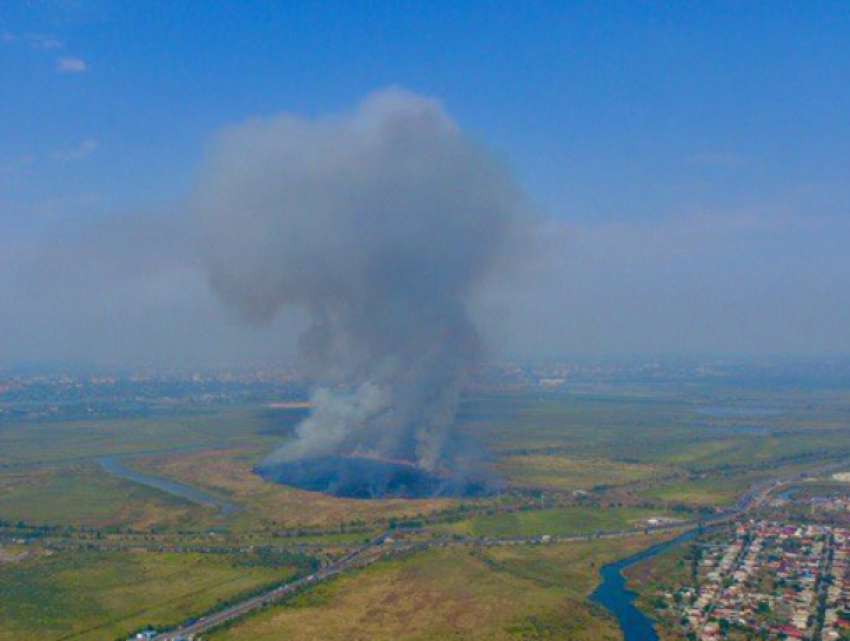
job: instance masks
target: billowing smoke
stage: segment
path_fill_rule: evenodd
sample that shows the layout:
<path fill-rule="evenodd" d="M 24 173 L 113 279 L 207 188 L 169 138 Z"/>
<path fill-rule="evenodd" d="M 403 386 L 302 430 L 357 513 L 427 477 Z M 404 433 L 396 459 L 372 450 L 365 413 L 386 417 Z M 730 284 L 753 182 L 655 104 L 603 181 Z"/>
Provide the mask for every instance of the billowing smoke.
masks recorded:
<path fill-rule="evenodd" d="M 368 96 L 351 114 L 313 120 L 288 115 L 250 121 L 222 132 L 201 171 L 196 205 L 206 234 L 206 249 L 211 281 L 219 295 L 249 320 L 268 321 L 284 306 L 299 306 L 309 314 L 310 326 L 301 339 L 302 355 L 312 377 L 321 382 L 312 395 L 312 414 L 297 427 L 297 437 L 272 455 L 272 461 L 295 461 L 332 456 L 357 455 L 410 462 L 427 471 L 444 465 L 460 393 L 482 350 L 469 310 L 470 301 L 481 284 L 516 251 L 527 210 L 523 196 L 506 169 L 488 150 L 465 135 L 437 101 L 392 88 Z"/>

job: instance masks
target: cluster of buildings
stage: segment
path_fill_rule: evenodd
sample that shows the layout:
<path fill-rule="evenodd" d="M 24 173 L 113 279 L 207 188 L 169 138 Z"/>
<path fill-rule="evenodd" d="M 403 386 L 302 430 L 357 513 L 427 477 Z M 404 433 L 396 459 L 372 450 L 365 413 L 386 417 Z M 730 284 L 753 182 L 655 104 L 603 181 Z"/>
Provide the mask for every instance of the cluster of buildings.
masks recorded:
<path fill-rule="evenodd" d="M 129 638 L 128 641 L 155 641 L 160 636 L 159 633 L 154 630 L 144 630 L 146 631 L 139 632 Z M 194 634 L 187 637 L 180 635 L 177 636 L 171 638 L 175 641 L 194 641 Z"/>
<path fill-rule="evenodd" d="M 673 616 L 680 617 L 691 638 L 701 641 L 718 641 L 722 639 L 800 639 L 826 641 L 850 640 L 850 530 L 824 525 L 789 525 L 768 521 L 750 521 L 737 525 L 732 537 L 698 544 L 693 562 L 696 584 L 665 595 L 673 602 Z"/>
<path fill-rule="evenodd" d="M 824 617 L 821 633 L 821 641 L 837 641 L 843 638 L 850 638 L 850 621 L 841 615 L 845 613 L 850 613 L 850 531 L 834 529 L 832 536 L 832 546 L 830 562 L 825 582 Z"/>
<path fill-rule="evenodd" d="M 506 362 L 492 365 L 478 372 L 472 383 L 472 388 L 491 391 L 506 391 L 529 390 L 556 391 L 563 389 L 580 389 L 585 391 L 615 385 L 690 380 L 695 378 L 702 379 L 713 372 L 711 366 L 707 369 L 698 362 L 650 359 L 584 359 L 556 360 L 540 362 Z"/>
<path fill-rule="evenodd" d="M 4 373 L 0 368 L 0 422 L 39 420 L 109 418 L 185 408 L 242 403 L 257 403 L 280 399 L 301 400 L 307 397 L 308 381 L 296 373 L 267 371 L 224 372 L 204 374 L 195 372 L 154 374 L 92 375 L 80 374 L 32 375 Z"/>
<path fill-rule="evenodd" d="M 809 501 L 812 510 L 817 511 L 844 513 L 850 512 L 850 499 L 846 496 L 838 496 L 834 497 L 819 497 L 813 498 Z"/>

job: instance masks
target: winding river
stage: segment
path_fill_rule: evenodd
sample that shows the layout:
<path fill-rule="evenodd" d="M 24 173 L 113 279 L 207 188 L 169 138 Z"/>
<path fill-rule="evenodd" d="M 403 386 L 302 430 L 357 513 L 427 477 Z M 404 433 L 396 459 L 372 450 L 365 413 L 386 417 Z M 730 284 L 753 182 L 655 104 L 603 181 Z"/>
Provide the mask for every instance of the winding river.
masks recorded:
<path fill-rule="evenodd" d="M 652 620 L 635 606 L 636 594 L 627 588 L 626 579 L 622 573 L 626 568 L 653 557 L 681 543 L 694 538 L 696 531 L 690 531 L 674 539 L 651 547 L 625 559 L 603 566 L 601 570 L 602 582 L 590 597 L 591 601 L 603 606 L 616 618 L 624 634 L 625 641 L 658 641 L 659 637 L 656 631 Z"/>
<path fill-rule="evenodd" d="M 104 470 L 114 477 L 146 486 L 203 506 L 218 508 L 222 515 L 227 516 L 234 514 L 243 510 L 240 505 L 226 501 L 214 495 L 194 487 L 161 477 L 143 473 L 124 466 L 121 461 L 133 458 L 136 454 L 98 457 L 97 461 Z"/>

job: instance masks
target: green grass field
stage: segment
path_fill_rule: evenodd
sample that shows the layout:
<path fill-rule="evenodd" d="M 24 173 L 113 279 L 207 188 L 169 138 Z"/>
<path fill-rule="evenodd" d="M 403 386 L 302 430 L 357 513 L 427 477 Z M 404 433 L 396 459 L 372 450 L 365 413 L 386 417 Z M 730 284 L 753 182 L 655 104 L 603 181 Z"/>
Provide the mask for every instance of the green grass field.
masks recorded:
<path fill-rule="evenodd" d="M 546 534 L 560 536 L 591 534 L 603 531 L 618 531 L 632 528 L 645 519 L 664 514 L 657 510 L 633 508 L 602 508 L 569 507 L 563 508 L 483 516 L 451 523 L 435 525 L 427 529 L 442 533 L 494 537 L 492 538 L 537 536 Z"/>
<path fill-rule="evenodd" d="M 176 623 L 213 607 L 219 602 L 291 575 L 292 570 L 267 568 L 246 563 L 238 557 L 191 554 L 167 554 L 112 552 L 61 552 L 28 561 L 0 564 L 0 641 L 53 641 L 77 639 L 89 641 L 112 641 L 150 623 L 159 626 Z"/>
<path fill-rule="evenodd" d="M 108 455 L 151 452 L 164 452 L 181 449 L 205 448 L 244 443 L 258 444 L 270 449 L 281 439 L 269 433 L 273 424 L 263 408 L 245 407 L 220 409 L 151 417 L 58 422 L 54 421 L 32 422 L 0 426 L 0 468 L 33 464 L 78 462 Z"/>
<path fill-rule="evenodd" d="M 709 506 L 707 507 L 732 505 L 754 480 L 753 478 L 739 476 L 730 478 L 715 478 L 699 479 L 673 484 L 651 489 L 640 495 L 645 498 L 669 504 L 678 504 L 696 507 Z"/>
<path fill-rule="evenodd" d="M 524 487 L 564 490 L 587 490 L 602 486 L 612 487 L 655 478 L 662 469 L 655 465 L 620 462 L 602 458 L 586 458 L 582 459 L 566 456 L 538 454 L 536 455 L 513 455 L 503 457 L 495 468 L 498 474 L 512 483 Z"/>
<path fill-rule="evenodd" d="M 620 463 L 623 467 L 644 465 L 702 471 L 731 466 L 770 465 L 774 462 L 788 463 L 799 457 L 827 454 L 850 454 L 850 445 L 844 445 L 848 428 L 845 418 L 850 402 L 842 391 L 717 389 L 711 391 L 645 394 L 639 395 L 627 392 L 603 395 L 518 396 L 474 399 L 466 410 L 466 423 L 490 442 L 492 449 L 503 457 L 553 456 L 582 461 L 602 460 L 601 470 Z M 715 407 L 741 409 L 729 414 L 705 412 Z M 756 414 L 748 416 L 746 408 L 751 408 Z"/>
<path fill-rule="evenodd" d="M 213 511 L 143 486 L 113 478 L 95 464 L 43 468 L 24 472 L 0 474 L 0 519 L 12 522 L 23 521 L 34 524 L 64 524 L 82 527 L 108 527 L 133 525 L 138 528 L 197 525 L 215 516 Z"/>
<path fill-rule="evenodd" d="M 586 598 L 600 583 L 599 569 L 604 565 L 674 536 L 658 534 L 611 541 L 593 541 L 551 545 L 498 547 L 486 549 L 485 556 L 496 564 L 497 569 L 543 585 L 563 588 L 577 598 Z"/>

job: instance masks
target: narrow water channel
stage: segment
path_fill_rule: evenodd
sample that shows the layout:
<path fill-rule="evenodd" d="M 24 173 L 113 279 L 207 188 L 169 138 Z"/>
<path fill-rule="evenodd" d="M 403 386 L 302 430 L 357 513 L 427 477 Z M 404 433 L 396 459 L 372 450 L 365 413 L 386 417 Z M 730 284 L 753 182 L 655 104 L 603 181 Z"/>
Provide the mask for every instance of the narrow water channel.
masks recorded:
<path fill-rule="evenodd" d="M 601 570 L 602 582 L 589 599 L 606 608 L 617 620 L 623 632 L 625 641 L 658 641 L 659 637 L 655 629 L 653 621 L 635 606 L 636 594 L 627 588 L 623 570 L 642 561 L 649 559 L 681 543 L 694 538 L 695 532 L 691 531 L 669 541 L 654 546 L 617 562 L 603 566 Z"/>
<path fill-rule="evenodd" d="M 120 456 L 107 456 L 98 458 L 97 461 L 105 471 L 114 477 L 143 485 L 203 506 L 218 508 L 222 515 L 227 516 L 234 514 L 243 510 L 240 505 L 228 502 L 203 490 L 168 479 L 140 472 L 124 466 L 121 461 L 135 457 L 133 455 L 124 455 Z"/>

